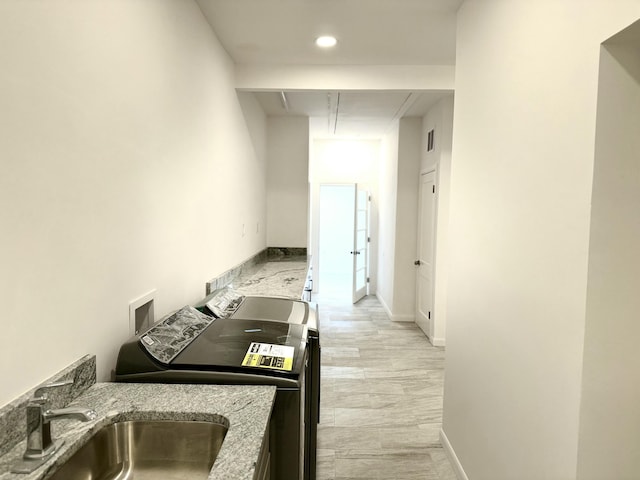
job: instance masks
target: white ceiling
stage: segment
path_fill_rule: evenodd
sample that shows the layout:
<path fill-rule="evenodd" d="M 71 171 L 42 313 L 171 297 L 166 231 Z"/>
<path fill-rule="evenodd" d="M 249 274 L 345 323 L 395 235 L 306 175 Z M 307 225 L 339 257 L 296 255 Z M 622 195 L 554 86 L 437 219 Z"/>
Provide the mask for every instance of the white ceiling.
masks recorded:
<path fill-rule="evenodd" d="M 225 48 L 236 64 L 277 65 L 455 65 L 455 49 L 456 13 L 463 0 L 196 0 Z M 405 116 L 421 116 L 439 99 L 451 91 L 410 91 L 286 92 L 289 108 L 288 113 L 282 107 L 279 93 L 271 92 L 254 93 L 268 115 L 302 115 L 325 118 L 327 127 L 325 133 L 347 136 L 378 136 L 384 134 L 393 120 Z M 314 45 L 315 37 L 326 34 L 335 35 L 339 44 L 332 50 L 322 50 Z"/>
<path fill-rule="evenodd" d="M 317 124 L 317 129 L 313 132 L 314 136 L 369 137 L 380 137 L 386 133 L 394 120 L 404 117 L 423 116 L 437 101 L 452 92 L 432 90 L 428 91 L 353 91 L 333 92 L 327 91 L 297 92 L 254 92 L 255 96 L 267 115 L 277 116 L 286 115 L 300 115 L 312 117 L 321 117 L 323 120 Z M 284 106 L 281 93 L 284 93 L 288 110 Z"/>
<path fill-rule="evenodd" d="M 202 10 L 227 51 L 237 63 L 266 64 L 417 65 L 453 65 L 455 61 L 455 31 L 456 13 L 463 0 L 197 0 Z M 338 46 L 330 51 L 316 49 L 313 42 L 318 35 L 334 35 L 338 40 Z"/>

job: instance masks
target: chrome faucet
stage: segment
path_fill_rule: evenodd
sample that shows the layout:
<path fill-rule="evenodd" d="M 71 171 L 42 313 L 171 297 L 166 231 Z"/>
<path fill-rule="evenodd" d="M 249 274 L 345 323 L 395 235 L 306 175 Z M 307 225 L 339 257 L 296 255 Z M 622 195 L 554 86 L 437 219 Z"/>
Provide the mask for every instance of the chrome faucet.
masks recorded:
<path fill-rule="evenodd" d="M 96 412 L 90 409 L 79 407 L 70 407 L 50 410 L 46 408 L 47 400 L 47 390 L 72 384 L 74 382 L 70 380 L 45 385 L 35 390 L 34 396 L 27 405 L 26 410 L 27 434 L 27 446 L 22 461 L 11 470 L 15 473 L 29 473 L 34 470 L 55 453 L 65 441 L 61 440 L 54 442 L 51 436 L 51 428 L 50 421 L 54 419 L 71 418 L 80 420 L 84 422 L 94 420 L 97 416 Z"/>

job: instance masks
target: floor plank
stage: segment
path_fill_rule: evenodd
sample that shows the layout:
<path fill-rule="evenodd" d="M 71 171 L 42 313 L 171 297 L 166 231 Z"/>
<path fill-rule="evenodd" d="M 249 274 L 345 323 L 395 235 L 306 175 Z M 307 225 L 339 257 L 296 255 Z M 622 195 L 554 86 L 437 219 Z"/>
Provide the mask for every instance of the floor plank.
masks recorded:
<path fill-rule="evenodd" d="M 355 305 L 337 297 L 317 295 L 313 300 L 319 304 L 322 355 L 321 420 L 318 431 L 318 457 L 317 480 L 385 479 L 390 480 L 455 480 L 456 476 L 439 442 L 439 435 L 442 419 L 442 402 L 444 375 L 444 348 L 432 346 L 418 327 L 413 323 L 391 322 L 375 295 L 366 297 Z"/>

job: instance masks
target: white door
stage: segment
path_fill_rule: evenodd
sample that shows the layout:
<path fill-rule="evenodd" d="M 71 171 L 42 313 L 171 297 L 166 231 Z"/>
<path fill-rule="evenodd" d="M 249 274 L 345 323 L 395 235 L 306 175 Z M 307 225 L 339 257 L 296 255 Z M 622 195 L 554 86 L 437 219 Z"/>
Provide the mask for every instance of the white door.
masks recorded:
<path fill-rule="evenodd" d="M 354 304 L 367 295 L 368 279 L 368 245 L 369 239 L 368 235 L 369 213 L 369 195 L 368 191 L 361 189 L 356 185 L 356 190 L 354 223 L 355 225 L 353 239 L 353 249 L 351 253 L 353 257 L 353 291 L 352 298 Z"/>
<path fill-rule="evenodd" d="M 416 296 L 416 323 L 431 340 L 433 333 L 433 287 L 435 222 L 435 172 L 421 174 L 419 216 L 418 243 L 418 257 L 415 262 L 417 267 L 416 280 L 417 289 Z"/>
<path fill-rule="evenodd" d="M 356 208 L 355 202 L 356 188 L 355 184 L 321 184 L 319 194 L 319 217 L 318 282 L 316 287 L 321 294 L 342 298 L 347 300 L 352 297 L 353 279 L 352 250 L 355 225 L 354 213 Z"/>

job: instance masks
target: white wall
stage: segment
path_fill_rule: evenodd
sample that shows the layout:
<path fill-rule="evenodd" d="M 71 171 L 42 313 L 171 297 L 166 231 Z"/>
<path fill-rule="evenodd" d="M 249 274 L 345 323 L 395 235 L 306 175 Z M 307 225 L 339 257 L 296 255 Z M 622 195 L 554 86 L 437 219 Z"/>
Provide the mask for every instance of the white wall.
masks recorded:
<path fill-rule="evenodd" d="M 381 143 L 381 153 L 379 174 L 378 209 L 379 214 L 378 218 L 379 226 L 377 261 L 378 265 L 378 274 L 376 295 L 389 315 L 394 307 L 393 301 L 395 258 L 395 247 L 396 237 L 395 233 L 397 198 L 399 127 L 399 121 L 395 121 L 392 127 Z"/>
<path fill-rule="evenodd" d="M 100 380 L 108 379 L 120 344 L 129 336 L 128 304 L 151 289 L 157 289 L 156 318 L 204 296 L 204 282 L 266 247 L 265 232 L 241 234 L 241 224 L 265 224 L 265 116 L 252 98 L 243 98 L 241 105 L 234 89 L 233 66 L 194 1 L 101 0 L 37 1 L 6 0 L 0 3 L 0 152 L 0 212 L 1 234 L 0 263 L 3 345 L 0 355 L 0 404 L 4 404 L 87 353 L 97 354 Z"/>
<path fill-rule="evenodd" d="M 640 149 L 640 43 L 640 22 L 636 22 L 634 28 L 625 33 L 636 35 L 630 41 L 620 35 L 608 43 L 601 56 L 598 98 L 595 162 L 589 252 L 589 270 L 578 464 L 578 478 L 582 480 L 596 480 L 604 478 L 636 479 L 640 471 L 640 429 L 640 381 L 638 376 L 640 325 L 638 321 L 640 274 L 640 164 L 638 156 Z"/>
<path fill-rule="evenodd" d="M 372 280 L 370 287 L 373 292 L 376 287 L 375 280 L 377 276 L 378 222 L 379 195 L 378 190 L 378 175 L 380 160 L 381 144 L 380 140 L 369 140 L 325 139 L 317 138 L 312 140 L 310 158 L 310 178 L 312 194 L 311 205 L 311 248 L 313 256 L 314 289 L 320 286 L 318 275 L 319 271 L 319 224 L 320 184 L 357 184 L 371 193 L 372 199 L 370 216 L 371 220 L 370 231 L 372 240 L 369 247 L 370 251 L 370 276 Z"/>
<path fill-rule="evenodd" d="M 393 321 L 414 321 L 416 304 L 416 269 L 414 262 L 417 256 L 418 213 L 421 151 L 421 140 L 422 118 L 402 118 L 399 123 L 397 190 L 397 200 L 395 226 L 394 281 L 393 308 L 391 312 Z"/>
<path fill-rule="evenodd" d="M 267 156 L 268 160 L 267 179 L 267 242 L 269 247 L 307 247 L 309 184 L 309 122 L 307 117 L 267 117 Z"/>
<path fill-rule="evenodd" d="M 378 280 L 376 294 L 386 312 L 393 321 L 413 321 L 415 317 L 415 268 L 413 263 L 416 257 L 418 199 L 422 118 L 405 118 L 395 122 L 383 140 L 380 168 L 379 207 L 379 221 Z"/>
<path fill-rule="evenodd" d="M 576 477 L 585 313 L 591 191 L 594 153 L 599 43 L 640 16 L 640 2 L 597 0 L 586 2 L 477 0 L 464 3 L 458 14 L 456 89 L 450 215 L 451 258 L 448 290 L 447 351 L 443 430 L 463 470 L 471 480 L 571 479 Z"/>
<path fill-rule="evenodd" d="M 453 120 L 454 98 L 453 94 L 441 100 L 429 110 L 423 118 L 422 125 L 422 146 L 421 173 L 436 170 L 436 196 L 437 208 L 435 248 L 433 312 L 430 328 L 430 340 L 436 345 L 446 345 L 446 323 L 447 313 L 446 306 L 447 296 L 449 255 L 449 208 L 451 165 L 451 154 L 453 130 Z M 434 130 L 434 143 L 433 150 L 427 152 L 427 139 L 429 130 Z"/>

